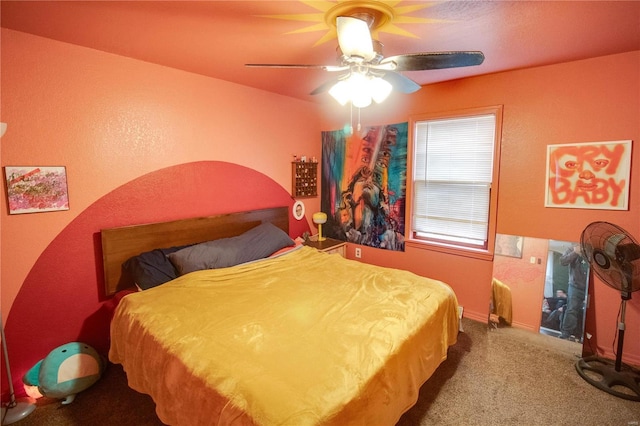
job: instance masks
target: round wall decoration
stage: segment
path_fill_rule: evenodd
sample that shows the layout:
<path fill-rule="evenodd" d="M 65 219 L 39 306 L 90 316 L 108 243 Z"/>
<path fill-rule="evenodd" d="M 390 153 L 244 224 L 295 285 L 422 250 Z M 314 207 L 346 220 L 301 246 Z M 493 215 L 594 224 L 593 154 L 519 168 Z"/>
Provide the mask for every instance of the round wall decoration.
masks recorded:
<path fill-rule="evenodd" d="M 303 202 L 298 200 L 294 204 L 292 208 L 293 217 L 297 220 L 301 220 L 304 217 L 305 213 L 305 206 Z"/>

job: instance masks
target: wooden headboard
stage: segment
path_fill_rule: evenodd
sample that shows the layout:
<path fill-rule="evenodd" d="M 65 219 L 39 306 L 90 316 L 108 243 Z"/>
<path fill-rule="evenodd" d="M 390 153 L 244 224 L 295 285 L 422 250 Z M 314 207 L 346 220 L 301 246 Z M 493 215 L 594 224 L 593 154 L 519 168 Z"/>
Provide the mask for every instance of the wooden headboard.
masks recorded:
<path fill-rule="evenodd" d="M 166 222 L 135 225 L 101 230 L 101 234 L 105 287 L 105 295 L 110 296 L 121 290 L 127 289 L 134 286 L 133 280 L 122 273 L 122 264 L 129 258 L 154 249 L 198 243 L 206 241 L 237 236 L 263 222 L 270 222 L 289 233 L 289 207 L 277 207 L 266 209 L 178 220 Z"/>

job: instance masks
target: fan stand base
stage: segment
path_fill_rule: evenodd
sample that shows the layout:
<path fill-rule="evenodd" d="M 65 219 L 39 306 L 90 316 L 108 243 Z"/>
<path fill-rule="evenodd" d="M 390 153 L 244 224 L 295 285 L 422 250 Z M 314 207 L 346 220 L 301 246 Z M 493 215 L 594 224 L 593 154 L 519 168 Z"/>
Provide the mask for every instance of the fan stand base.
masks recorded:
<path fill-rule="evenodd" d="M 640 401 L 640 375 L 629 367 L 623 364 L 619 371 L 615 369 L 615 365 L 613 361 L 595 356 L 578 359 L 575 366 L 577 371 L 582 378 L 592 385 L 612 395 L 629 400 L 636 401 Z M 621 392 L 622 388 L 626 388 L 629 392 Z"/>
<path fill-rule="evenodd" d="M 2 425 L 9 425 L 17 422 L 21 420 L 31 414 L 35 409 L 36 405 L 29 400 L 25 400 L 23 401 L 13 401 L 15 402 L 6 407 L 5 411 L 3 406 L 3 412 Z"/>

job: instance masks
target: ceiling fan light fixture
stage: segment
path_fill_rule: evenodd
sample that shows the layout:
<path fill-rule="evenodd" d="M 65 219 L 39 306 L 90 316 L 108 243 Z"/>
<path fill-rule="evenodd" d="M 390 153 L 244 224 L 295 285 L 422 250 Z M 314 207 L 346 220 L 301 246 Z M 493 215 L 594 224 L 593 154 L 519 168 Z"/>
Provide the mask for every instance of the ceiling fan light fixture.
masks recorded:
<path fill-rule="evenodd" d="M 380 77 L 368 75 L 360 72 L 352 72 L 348 78 L 339 81 L 329 90 L 329 94 L 343 106 L 350 101 L 356 108 L 364 108 L 371 105 L 372 101 L 379 103 L 383 102 L 390 94 L 392 90 L 392 85 L 388 82 Z"/>
<path fill-rule="evenodd" d="M 376 57 L 376 53 L 373 48 L 373 44 L 367 23 L 361 19 L 349 17 L 337 17 L 337 29 L 340 48 L 347 57 L 363 58 L 364 61 L 369 61 Z"/>
<path fill-rule="evenodd" d="M 358 93 L 354 93 L 351 100 L 354 106 L 358 108 L 363 108 L 367 107 L 372 104 L 372 99 L 370 94 L 365 92 L 356 92 Z"/>
<path fill-rule="evenodd" d="M 392 90 L 392 85 L 385 80 L 379 77 L 375 77 L 370 80 L 369 84 L 371 96 L 376 103 L 380 103 L 384 101 L 390 94 Z"/>
<path fill-rule="evenodd" d="M 329 93 L 339 104 L 344 105 L 351 100 L 351 96 L 349 86 L 346 81 L 342 80 L 333 85 L 329 92 Z"/>

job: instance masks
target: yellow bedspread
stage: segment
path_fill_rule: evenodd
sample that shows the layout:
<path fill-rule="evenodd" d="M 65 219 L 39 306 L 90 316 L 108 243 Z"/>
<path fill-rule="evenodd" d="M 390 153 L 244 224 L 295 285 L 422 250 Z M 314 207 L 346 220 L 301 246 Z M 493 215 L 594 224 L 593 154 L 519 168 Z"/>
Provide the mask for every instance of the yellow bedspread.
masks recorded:
<path fill-rule="evenodd" d="M 160 420 L 171 425 L 255 424 L 260 425 L 393 425 L 416 401 L 419 388 L 446 357 L 448 346 L 456 342 L 458 330 L 457 303 L 454 293 L 447 285 L 403 271 L 367 265 L 304 247 L 284 256 L 229 268 L 193 272 L 156 288 L 128 295 L 120 302 L 112 322 L 110 360 L 124 366 L 131 388 L 153 396 Z"/>
<path fill-rule="evenodd" d="M 504 319 L 507 324 L 512 324 L 512 304 L 511 291 L 509 287 L 499 280 L 493 277 L 492 282 L 492 313 L 495 314 Z"/>

